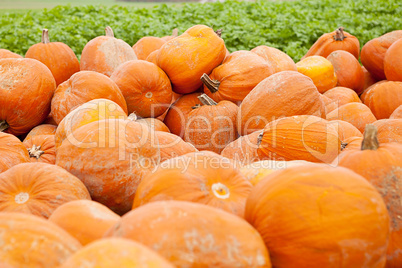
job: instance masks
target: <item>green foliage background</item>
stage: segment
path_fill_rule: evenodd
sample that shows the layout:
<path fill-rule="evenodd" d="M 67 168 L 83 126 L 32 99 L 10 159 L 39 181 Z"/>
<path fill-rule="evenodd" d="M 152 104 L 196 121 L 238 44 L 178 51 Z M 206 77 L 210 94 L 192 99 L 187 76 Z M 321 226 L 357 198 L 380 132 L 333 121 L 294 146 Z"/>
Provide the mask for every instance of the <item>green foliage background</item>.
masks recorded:
<path fill-rule="evenodd" d="M 105 26 L 109 25 L 113 28 L 116 37 L 124 40 L 131 45 L 144 36 L 159 36 L 170 35 L 172 29 L 177 27 L 181 33 L 195 24 L 203 24 L 211 26 L 215 29 L 223 29 L 222 37 L 230 51 L 251 49 L 259 45 L 266 45 L 278 48 L 285 52 L 297 61 L 303 56 L 316 39 L 324 33 L 332 31 L 342 25 L 346 31 L 358 37 L 362 45 L 368 41 L 385 33 L 402 28 L 402 6 L 400 0 L 371 1 L 363 0 L 336 1 L 332 0 L 318 0 L 308 1 L 302 0 L 278 2 L 263 1 L 249 2 L 241 2 L 229 0 L 223 3 L 211 3 L 203 4 L 195 3 L 176 6 L 161 5 L 153 8 L 141 8 L 117 6 L 108 7 L 104 6 L 58 6 L 52 9 L 35 12 L 2 14 L 0 21 L 0 48 L 8 49 L 23 55 L 31 45 L 40 42 L 42 28 L 48 28 L 51 41 L 59 41 L 68 44 L 75 52 L 79 56 L 85 44 L 90 40 L 99 35 L 103 35 Z"/>

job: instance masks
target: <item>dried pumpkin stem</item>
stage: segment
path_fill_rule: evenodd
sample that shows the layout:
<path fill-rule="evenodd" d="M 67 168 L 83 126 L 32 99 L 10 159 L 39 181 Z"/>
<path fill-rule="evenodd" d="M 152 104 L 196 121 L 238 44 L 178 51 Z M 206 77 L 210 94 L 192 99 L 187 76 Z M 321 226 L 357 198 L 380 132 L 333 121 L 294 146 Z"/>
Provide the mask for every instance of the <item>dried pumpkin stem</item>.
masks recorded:
<path fill-rule="evenodd" d="M 172 36 L 173 37 L 177 37 L 178 35 L 178 28 L 174 28 L 176 29 L 173 29 L 171 37 Z"/>
<path fill-rule="evenodd" d="M 0 120 L 0 132 L 2 132 L 6 130 L 9 126 L 5 120 Z"/>
<path fill-rule="evenodd" d="M 44 151 L 41 150 L 41 146 L 39 146 L 33 145 L 33 147 L 29 149 L 28 150 L 29 155 L 32 159 L 33 158 L 39 159 L 42 154 L 44 154 Z"/>
<path fill-rule="evenodd" d="M 344 34 L 343 30 L 345 29 L 343 27 L 339 27 L 336 31 L 336 33 L 334 37 L 335 41 L 341 41 L 345 39 L 347 37 Z"/>
<path fill-rule="evenodd" d="M 216 80 L 212 80 L 205 72 L 201 77 L 201 80 L 206 87 L 208 88 L 211 93 L 214 93 L 218 91 L 219 90 L 220 82 Z"/>
<path fill-rule="evenodd" d="M 192 109 L 196 109 L 202 106 L 199 104 L 194 105 L 196 106 L 192 106 Z"/>
<path fill-rule="evenodd" d="M 220 38 L 222 34 L 222 32 L 224 30 L 221 29 L 219 29 L 214 32 L 217 34 Z"/>
<path fill-rule="evenodd" d="M 201 94 L 203 95 L 198 96 L 198 98 L 204 106 L 205 105 L 217 105 L 217 102 L 216 102 L 207 95 L 205 94 Z"/>
<path fill-rule="evenodd" d="M 264 132 L 263 131 L 258 135 L 257 142 L 257 146 L 260 146 L 261 143 L 263 138 Z"/>
<path fill-rule="evenodd" d="M 48 33 L 48 29 L 43 29 L 42 34 L 41 42 L 44 44 L 46 44 L 50 43 L 50 41 Z"/>
<path fill-rule="evenodd" d="M 114 33 L 111 27 L 109 26 L 108 25 L 105 29 L 106 36 L 110 37 L 114 37 Z"/>
<path fill-rule="evenodd" d="M 349 143 L 341 142 L 341 151 L 345 149 L 348 144 Z"/>
<path fill-rule="evenodd" d="M 127 119 L 133 121 L 135 121 L 139 119 L 137 115 L 133 112 L 133 113 L 130 114 Z"/>
<path fill-rule="evenodd" d="M 363 139 L 361 147 L 361 150 L 376 150 L 379 148 L 379 144 L 377 136 L 377 129 L 374 125 L 370 124 L 368 124 L 367 126 L 366 124 L 365 130 L 363 135 Z"/>

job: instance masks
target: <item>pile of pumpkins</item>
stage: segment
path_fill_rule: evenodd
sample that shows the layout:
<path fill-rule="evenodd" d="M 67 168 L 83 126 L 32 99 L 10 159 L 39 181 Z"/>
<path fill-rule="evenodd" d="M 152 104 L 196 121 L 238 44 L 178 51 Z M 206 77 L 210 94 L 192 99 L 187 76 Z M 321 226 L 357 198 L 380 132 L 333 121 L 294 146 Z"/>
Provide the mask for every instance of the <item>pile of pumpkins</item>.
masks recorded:
<path fill-rule="evenodd" d="M 115 37 L 111 28 L 106 26 L 106 34 L 88 42 L 82 52 L 80 61 L 66 44 L 49 41 L 48 29 L 43 30 L 41 42 L 30 47 L 24 58 L 5 49 L 0 50 L 0 267 L 76 267 L 151 267 L 155 268 L 238 267 L 352 267 L 402 267 L 402 30 L 387 33 L 366 43 L 361 50 L 358 39 L 340 27 L 333 32 L 323 34 L 298 63 L 278 49 L 261 45 L 249 51 L 228 52 L 220 32 L 203 25 L 195 25 L 179 36 L 176 29 L 170 37 L 144 37 L 132 46 Z"/>

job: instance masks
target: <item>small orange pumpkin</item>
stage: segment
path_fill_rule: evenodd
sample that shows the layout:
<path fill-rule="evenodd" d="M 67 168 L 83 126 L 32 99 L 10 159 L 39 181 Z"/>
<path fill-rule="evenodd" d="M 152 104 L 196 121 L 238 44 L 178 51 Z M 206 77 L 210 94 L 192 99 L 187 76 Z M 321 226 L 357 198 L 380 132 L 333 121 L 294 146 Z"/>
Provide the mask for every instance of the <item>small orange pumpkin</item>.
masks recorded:
<path fill-rule="evenodd" d="M 30 162 L 30 157 L 27 150 L 23 144 L 18 138 L 13 135 L 5 133 L 0 132 L 0 174 L 15 165 L 22 163 Z"/>
<path fill-rule="evenodd" d="M 56 132 L 57 126 L 50 124 L 42 124 L 38 126 L 37 126 L 30 131 L 25 138 L 24 141 L 29 139 L 35 136 L 44 135 L 54 135 Z"/>
<path fill-rule="evenodd" d="M 132 47 L 139 61 L 140 60 L 146 60 L 149 55 L 150 54 L 155 51 L 159 49 L 162 45 L 166 43 L 166 40 L 165 40 L 161 38 L 150 36 L 145 36 L 138 40 Z"/>
<path fill-rule="evenodd" d="M 339 139 L 344 143 L 344 141 L 351 137 L 361 137 L 363 136 L 361 132 L 354 126 L 350 123 L 346 121 L 340 120 L 333 120 L 328 122 L 328 123 L 332 124 L 337 128 L 338 132 Z"/>
<path fill-rule="evenodd" d="M 355 102 L 361 103 L 361 101 L 357 93 L 353 90 L 349 88 L 345 87 L 335 87 L 325 92 L 323 95 L 332 99 L 335 103 L 337 107 L 337 108 L 343 105 L 348 103 Z"/>
<path fill-rule="evenodd" d="M 384 57 L 384 72 L 387 79 L 387 80 L 394 81 L 398 81 L 402 82 L 402 38 L 393 43 L 388 49 Z"/>
<path fill-rule="evenodd" d="M 28 151 L 30 158 L 30 162 L 41 162 L 49 164 L 55 164 L 56 154 L 55 139 L 55 135 L 36 135 L 24 140 L 23 143 Z"/>
<path fill-rule="evenodd" d="M 290 57 L 285 53 L 275 48 L 263 45 L 255 48 L 250 51 L 255 53 L 266 60 L 274 69 L 274 73 L 280 72 L 283 71 L 297 71 L 297 68 L 292 58 Z"/>

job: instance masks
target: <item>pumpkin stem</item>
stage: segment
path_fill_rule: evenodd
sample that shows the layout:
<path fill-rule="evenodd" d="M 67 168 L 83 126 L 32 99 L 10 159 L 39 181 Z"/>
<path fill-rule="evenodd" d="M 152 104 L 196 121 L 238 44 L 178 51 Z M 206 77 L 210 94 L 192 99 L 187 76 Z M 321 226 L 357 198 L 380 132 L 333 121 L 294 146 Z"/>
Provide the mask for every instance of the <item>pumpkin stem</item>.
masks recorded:
<path fill-rule="evenodd" d="M 257 142 L 257 146 L 259 146 L 261 144 L 264 133 L 263 131 L 258 135 Z"/>
<path fill-rule="evenodd" d="M 214 93 L 218 91 L 220 84 L 221 83 L 217 80 L 213 80 L 205 73 L 201 76 L 201 80 L 206 87 L 208 88 L 211 93 Z"/>
<path fill-rule="evenodd" d="M 199 104 L 194 105 L 196 106 L 192 106 L 192 109 L 196 109 L 202 106 Z"/>
<path fill-rule="evenodd" d="M 6 130 L 9 126 L 5 120 L 0 120 L 0 132 L 2 132 Z"/>
<path fill-rule="evenodd" d="M 127 118 L 128 120 L 135 121 L 139 119 L 137 115 L 133 112 L 133 113 L 130 114 Z"/>
<path fill-rule="evenodd" d="M 211 98 L 207 95 L 205 94 L 203 94 L 197 97 L 201 102 L 204 105 L 217 105 L 217 102 L 216 102 Z"/>
<path fill-rule="evenodd" d="M 341 151 L 345 149 L 348 144 L 349 143 L 341 142 Z"/>
<path fill-rule="evenodd" d="M 222 34 L 222 32 L 224 30 L 221 29 L 219 29 L 214 32 L 217 34 L 220 38 Z"/>
<path fill-rule="evenodd" d="M 41 42 L 44 44 L 50 43 L 50 41 L 48 33 L 48 29 L 43 29 L 42 34 Z"/>
<path fill-rule="evenodd" d="M 365 126 L 365 130 L 363 135 L 363 139 L 361 147 L 361 150 L 376 150 L 379 148 L 379 144 L 377 136 L 377 129 L 374 125 L 370 124 L 369 124 Z"/>
<path fill-rule="evenodd" d="M 345 29 L 343 27 L 339 27 L 336 31 L 336 33 L 334 37 L 335 41 L 341 41 L 345 39 L 347 37 L 344 34 L 343 30 Z"/>
<path fill-rule="evenodd" d="M 106 36 L 110 37 L 114 37 L 114 33 L 111 27 L 109 26 L 108 25 L 105 29 Z"/>
<path fill-rule="evenodd" d="M 33 147 L 29 149 L 28 150 L 29 155 L 32 159 L 33 158 L 39 159 L 42 154 L 44 154 L 44 151 L 41 150 L 41 146 L 39 146 L 33 145 Z"/>
<path fill-rule="evenodd" d="M 178 28 L 174 28 L 176 29 L 173 29 L 171 37 L 172 36 L 173 37 L 177 37 L 178 35 Z"/>

